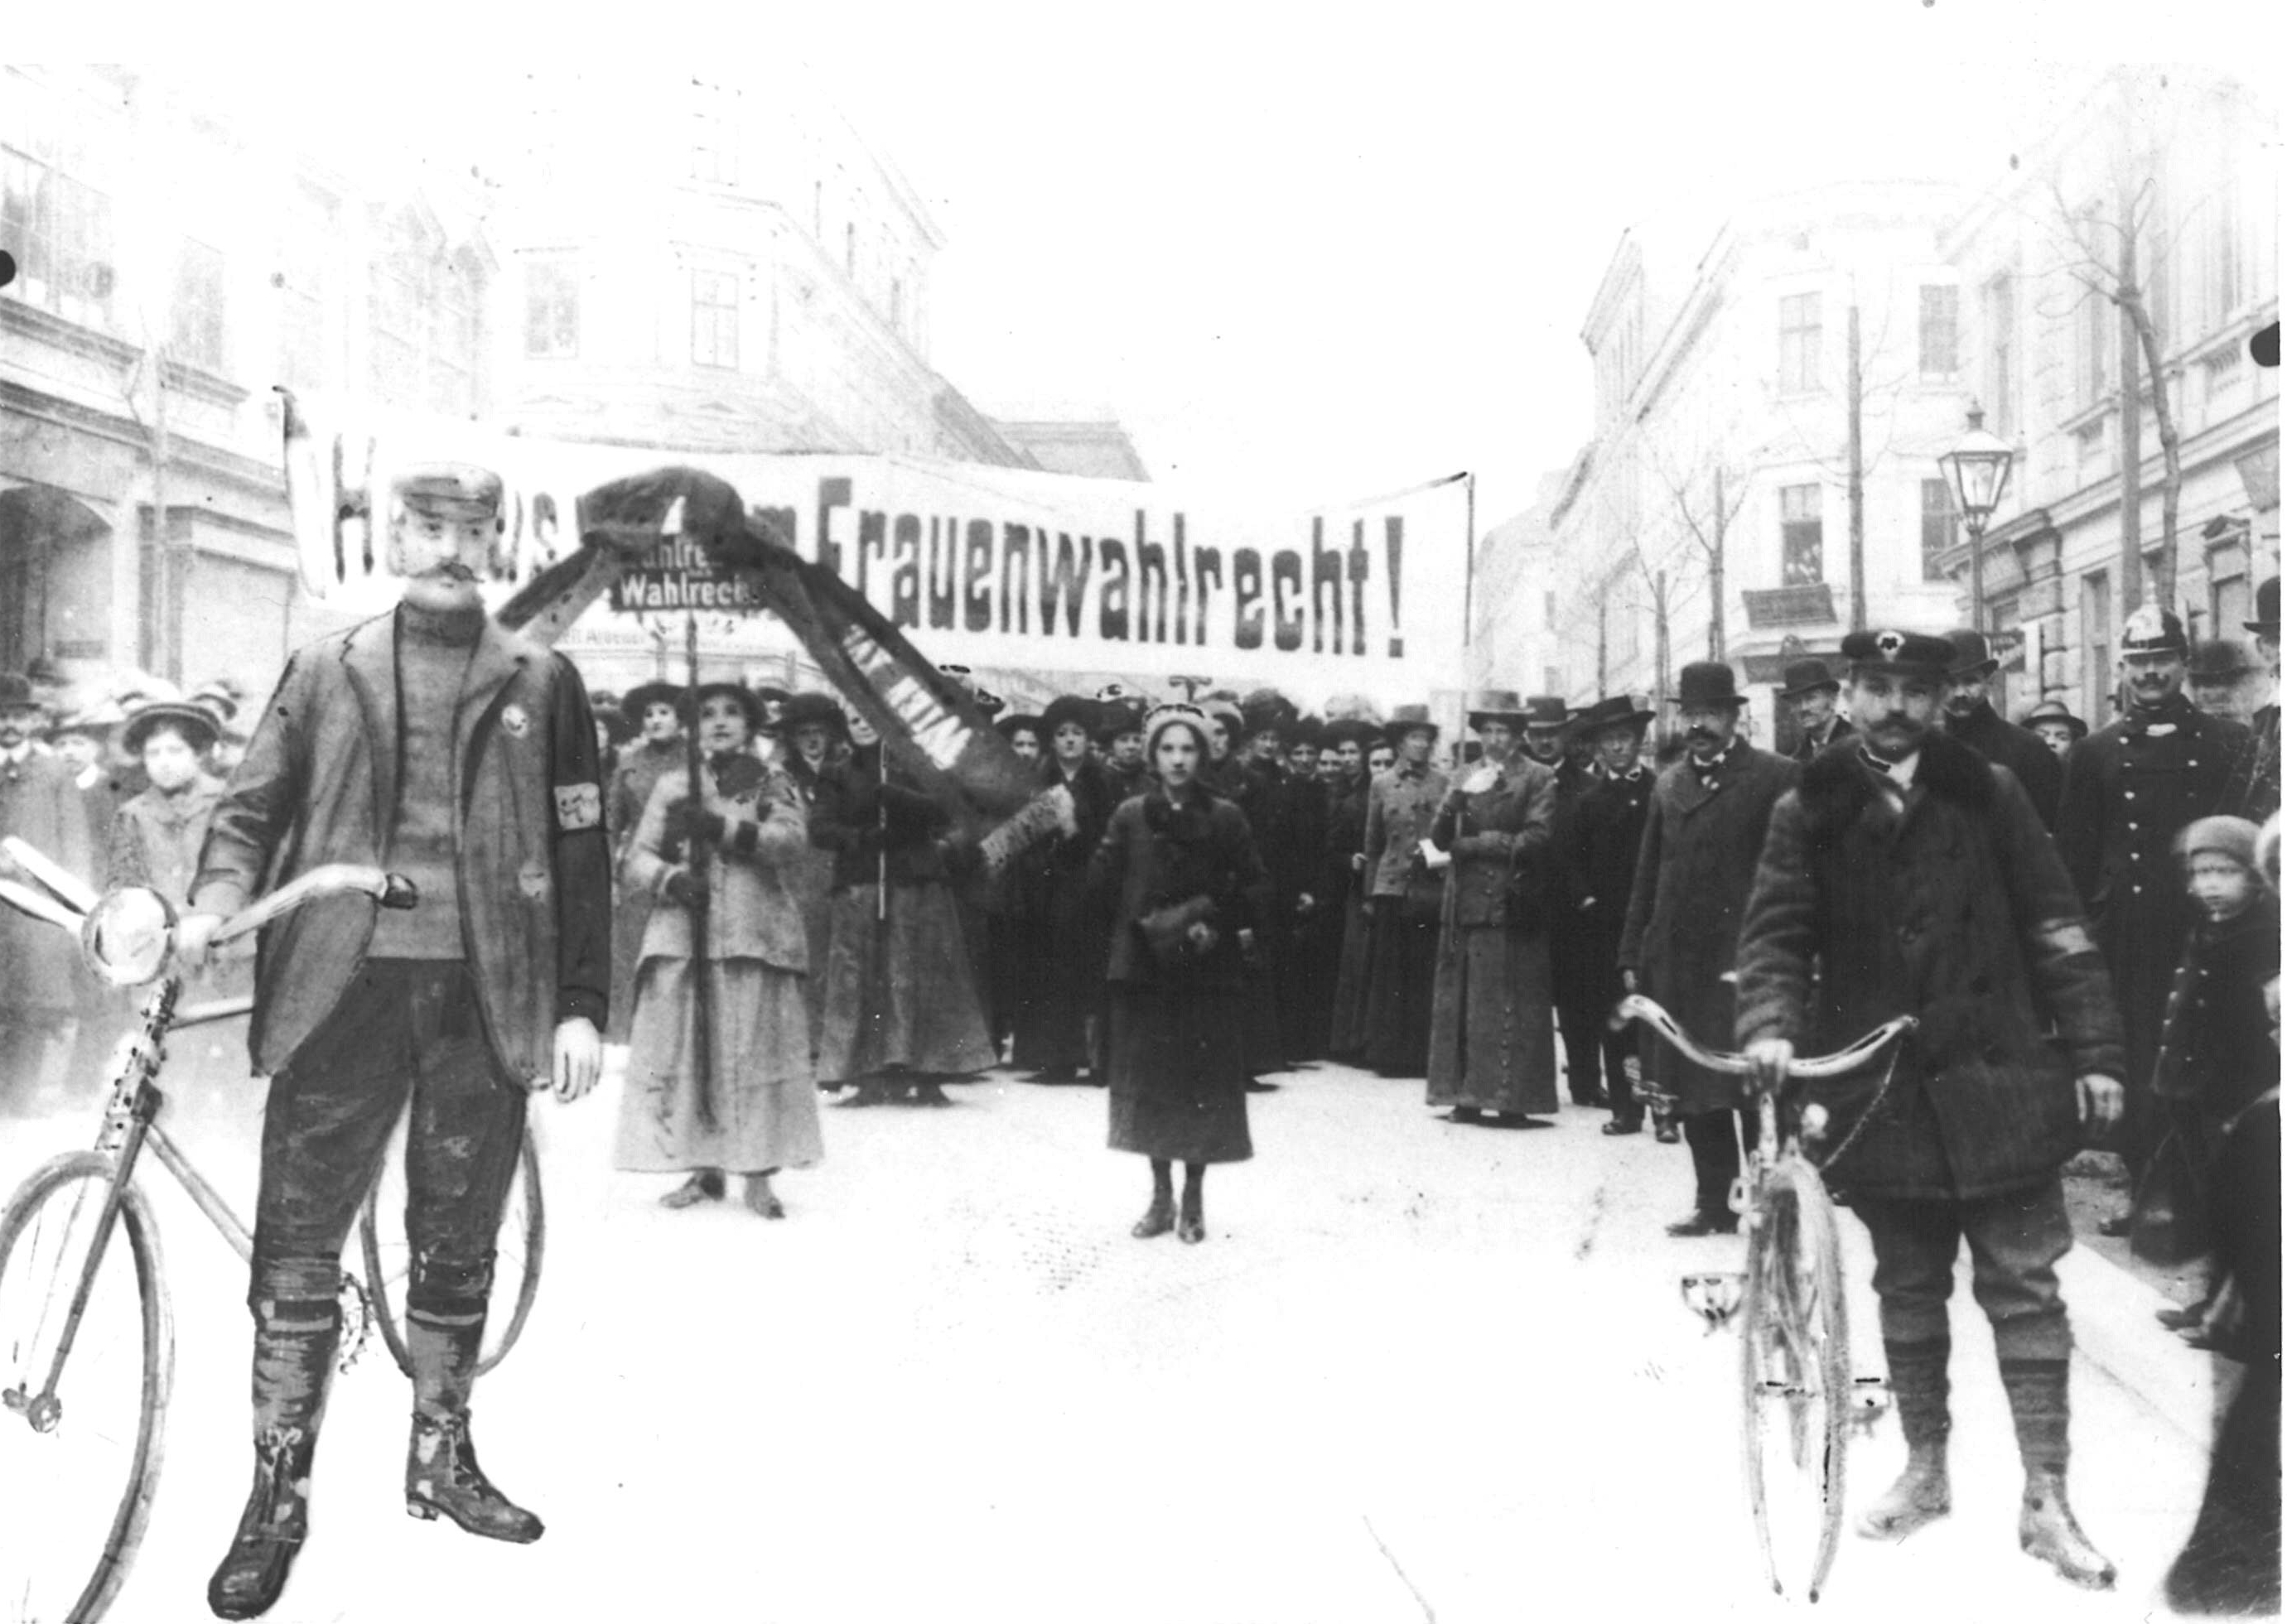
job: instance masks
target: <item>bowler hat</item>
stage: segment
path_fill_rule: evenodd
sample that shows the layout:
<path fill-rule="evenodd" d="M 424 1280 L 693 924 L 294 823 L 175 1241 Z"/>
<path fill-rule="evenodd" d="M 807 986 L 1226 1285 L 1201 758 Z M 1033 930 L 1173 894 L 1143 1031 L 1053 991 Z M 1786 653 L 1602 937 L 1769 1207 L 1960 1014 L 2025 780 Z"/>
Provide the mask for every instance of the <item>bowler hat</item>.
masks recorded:
<path fill-rule="evenodd" d="M 802 692 L 790 695 L 781 709 L 780 726 L 789 736 L 805 727 L 819 726 L 847 735 L 848 729 L 847 718 L 840 705 L 830 696 L 817 692 Z"/>
<path fill-rule="evenodd" d="M 1819 690 L 1838 690 L 1840 684 L 1824 658 L 1808 658 L 1789 662 L 1784 668 L 1783 684 L 1777 696 L 1781 700 L 1792 700 Z"/>
<path fill-rule="evenodd" d="M 1681 707 L 1727 705 L 1739 706 L 1747 704 L 1747 697 L 1737 691 L 1734 672 L 1728 663 L 1718 661 L 1699 661 L 1685 664 L 1679 674 L 1678 690 L 1674 702 Z"/>
<path fill-rule="evenodd" d="M 1099 708 L 1094 701 L 1074 695 L 1059 695 L 1046 706 L 1041 716 L 1041 726 L 1044 735 L 1052 737 L 1059 728 L 1067 724 L 1077 725 L 1084 733 L 1092 737 L 1101 719 Z"/>
<path fill-rule="evenodd" d="M 499 519 L 503 487 L 500 475 L 471 464 L 441 461 L 411 466 L 399 472 L 391 483 L 391 493 L 397 501 L 409 508 L 452 519 Z"/>
<path fill-rule="evenodd" d="M 1402 742 L 1408 734 L 1419 730 L 1427 730 L 1435 741 L 1441 730 L 1431 716 L 1428 706 L 1417 704 L 1396 706 L 1382 730 L 1384 739 L 1394 746 Z"/>
<path fill-rule="evenodd" d="M 761 732 L 768 724 L 764 702 L 761 697 L 738 682 L 719 681 L 700 683 L 692 698 L 690 714 L 694 721 L 707 699 L 721 697 L 734 699 L 748 721 L 751 732 Z"/>
<path fill-rule="evenodd" d="M 20 673 L 0 673 L 0 710 L 31 708 L 43 708 L 28 679 Z"/>
<path fill-rule="evenodd" d="M 1890 628 L 1853 631 L 1843 637 L 1840 649 L 1845 660 L 1854 671 L 1877 671 L 1904 677 L 1939 682 L 1949 679 L 1958 657 L 1955 644 L 1944 637 Z"/>
<path fill-rule="evenodd" d="M 2244 628 L 2276 639 L 2279 627 L 2279 578 L 2275 575 L 2262 581 L 2256 589 L 2257 614 L 2255 619 L 2243 622 Z"/>
<path fill-rule="evenodd" d="M 2020 717 L 2020 725 L 2030 729 L 2038 722 L 2056 721 L 2064 724 L 2071 732 L 2076 740 L 2085 737 L 2089 730 L 2088 724 L 2072 713 L 2061 700 L 2049 699 L 2038 705 Z"/>
<path fill-rule="evenodd" d="M 164 723 L 178 728 L 193 750 L 202 752 L 211 747 L 218 736 L 219 725 L 211 713 L 202 707 L 187 703 L 162 701 L 142 707 L 129 715 L 121 734 L 122 745 L 130 756 L 138 756 L 153 731 Z"/>
<path fill-rule="evenodd" d="M 681 685 L 661 681 L 655 681 L 637 685 L 627 691 L 621 701 L 622 709 L 630 721 L 640 726 L 648 709 L 654 704 L 664 704 L 673 708 L 679 718 L 688 723 L 694 712 L 689 690 Z"/>
<path fill-rule="evenodd" d="M 2191 644 L 2188 662 L 2188 675 L 2192 680 L 2212 682 L 2233 682 L 2254 669 L 2253 661 L 2243 643 L 2234 639 L 2203 639 Z"/>
<path fill-rule="evenodd" d="M 2121 648 L 2124 655 L 2165 653 L 2187 654 L 2189 647 L 2181 621 L 2175 614 L 2147 603 L 2130 615 L 2124 626 Z"/>
<path fill-rule="evenodd" d="M 1504 723 L 1513 728 L 1523 726 L 1531 715 L 1514 690 L 1487 690 L 1468 694 L 1464 706 L 1468 726 L 1474 729 L 1482 728 L 1488 721 Z"/>
<path fill-rule="evenodd" d="M 1624 694 L 1603 698 L 1579 712 L 1574 719 L 1575 734 L 1585 736 L 1611 727 L 1627 725 L 1640 728 L 1652 721 L 1656 713 L 1649 708 L 1640 706 L 1628 696 Z"/>
<path fill-rule="evenodd" d="M 1561 696 L 1536 695 L 1525 699 L 1523 715 L 1523 724 L 1530 727 L 1563 726 L 1570 718 L 1569 708 Z"/>
<path fill-rule="evenodd" d="M 1991 654 L 1986 635 L 1974 629 L 1960 629 L 1947 633 L 1946 639 L 1953 651 L 1947 675 L 1951 681 L 1964 681 L 1974 675 L 1988 674 L 1998 669 L 1999 661 Z"/>

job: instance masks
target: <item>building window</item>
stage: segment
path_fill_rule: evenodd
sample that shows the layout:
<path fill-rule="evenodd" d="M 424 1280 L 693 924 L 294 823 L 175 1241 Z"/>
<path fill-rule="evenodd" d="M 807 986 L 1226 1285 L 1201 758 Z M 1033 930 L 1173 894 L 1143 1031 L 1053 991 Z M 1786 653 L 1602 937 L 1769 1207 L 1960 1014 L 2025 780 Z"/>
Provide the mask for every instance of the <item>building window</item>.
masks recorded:
<path fill-rule="evenodd" d="M 1984 400 L 1991 415 L 1995 432 L 2006 439 L 2016 431 L 2016 292 L 2014 274 L 2004 272 L 1990 279 L 1984 286 L 1983 297 L 1986 351 Z"/>
<path fill-rule="evenodd" d="M 466 259 L 451 255 L 415 216 L 402 215 L 388 231 L 369 270 L 367 286 L 370 388 L 384 403 L 465 417 L 478 411 L 482 303 L 479 277 Z"/>
<path fill-rule="evenodd" d="M 1919 370 L 1926 378 L 1951 377 L 1957 372 L 1959 360 L 1959 288 L 1951 285 L 1924 285 L 1919 291 Z"/>
<path fill-rule="evenodd" d="M 193 240 L 184 240 L 178 263 L 173 300 L 170 353 L 176 362 L 218 373 L 224 360 L 225 261 L 218 249 Z"/>
<path fill-rule="evenodd" d="M 2208 599 L 2214 637 L 2224 639 L 2238 639 L 2244 622 L 2252 617 L 2253 604 L 2247 576 L 2247 550 L 2243 542 L 2233 541 L 2211 548 L 2207 561 L 2209 581 Z"/>
<path fill-rule="evenodd" d="M 115 252 L 111 198 L 94 184 L 92 155 L 84 148 L 83 120 L 64 118 L 26 81 L 11 75 L 0 82 L 0 104 L 9 104 L 9 131 L 0 149 L 0 237 L 16 260 L 18 272 L 4 294 L 85 326 L 108 329 L 112 324 Z"/>
<path fill-rule="evenodd" d="M 429 322 L 427 392 L 430 409 L 447 415 L 471 416 L 478 409 L 476 380 L 479 335 L 479 296 L 476 274 L 456 256 L 435 265 L 428 308 Z"/>
<path fill-rule="evenodd" d="M 1789 587 L 1816 585 L 1824 582 L 1823 549 L 1822 486 L 1815 484 L 1784 486 L 1779 491 L 1782 539 L 1782 584 Z"/>
<path fill-rule="evenodd" d="M 2082 634 L 2084 654 L 2084 691 L 2082 713 L 2093 729 L 2107 726 L 2111 717 L 2110 697 L 2114 684 L 2111 634 L 2111 594 L 2108 572 L 2099 570 L 2084 575 L 2082 589 Z"/>
<path fill-rule="evenodd" d="M 336 382 L 327 335 L 333 297 L 333 248 L 338 239 L 334 199 L 303 186 L 290 201 L 286 228 L 281 241 L 275 281 L 280 293 L 279 374 L 288 387 L 307 390 L 330 389 Z"/>
<path fill-rule="evenodd" d="M 576 262 L 568 257 L 531 257 L 525 264 L 526 355 L 536 359 L 569 359 L 578 355 L 580 324 L 579 286 Z"/>
<path fill-rule="evenodd" d="M 1543 685 L 1540 692 L 1545 695 L 1557 695 L 1563 693 L 1565 686 L 1560 668 L 1555 666 L 1545 666 L 1544 670 Z"/>
<path fill-rule="evenodd" d="M 1557 625 L 1558 605 L 1558 594 L 1553 590 L 1544 591 L 1544 629 L 1555 629 Z"/>
<path fill-rule="evenodd" d="M 2228 322 L 2240 305 L 2243 292 L 2243 263 L 2238 206 L 2236 193 L 2236 177 L 2228 162 L 2212 201 L 2209 265 L 2210 329 L 2219 328 Z"/>
<path fill-rule="evenodd" d="M 738 151 L 740 123 L 739 91 L 693 81 L 694 105 L 692 119 L 690 174 L 692 180 L 731 186 L 738 183 Z"/>
<path fill-rule="evenodd" d="M 692 272 L 691 289 L 692 361 L 698 365 L 733 370 L 739 367 L 738 277 L 734 272 L 700 270 Z"/>
<path fill-rule="evenodd" d="M 1927 478 L 1921 481 L 1921 540 L 1922 579 L 1927 582 L 1942 582 L 1948 578 L 1940 560 L 1958 544 L 1959 525 L 1949 481 L 1943 478 Z"/>
<path fill-rule="evenodd" d="M 1786 296 L 1780 299 L 1779 366 L 1778 389 L 1783 395 L 1816 391 L 1820 383 L 1820 351 L 1821 312 L 1819 294 L 1810 293 Z"/>

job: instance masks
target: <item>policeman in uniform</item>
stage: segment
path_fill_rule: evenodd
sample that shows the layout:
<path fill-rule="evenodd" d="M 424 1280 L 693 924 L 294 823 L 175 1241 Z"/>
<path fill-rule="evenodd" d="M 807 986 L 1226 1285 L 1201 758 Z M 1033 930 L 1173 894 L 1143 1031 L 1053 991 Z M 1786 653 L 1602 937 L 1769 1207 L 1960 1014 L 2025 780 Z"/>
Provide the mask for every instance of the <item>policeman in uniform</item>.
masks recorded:
<path fill-rule="evenodd" d="M 290 660 L 209 832 L 180 943 L 190 964 L 202 962 L 216 926 L 265 887 L 330 863 L 386 867 L 415 880 L 417 906 L 378 912 L 360 896 L 319 901 L 265 931 L 249 1044 L 268 1086 L 249 1303 L 253 1313 L 254 1487 L 208 1598 L 219 1617 L 254 1618 L 275 1604 L 306 1533 L 312 1458 L 337 1342 L 341 1246 L 408 1100 L 407 1225 L 413 1254 L 406 1328 L 415 1396 L 404 1490 L 408 1513 L 509 1542 L 537 1540 L 542 1525 L 493 1486 L 476 1462 L 469 1415 L 503 1207 L 523 1138 L 528 1090 L 551 1085 L 560 1100 L 581 1098 L 597 1080 L 609 989 L 611 887 L 597 738 L 584 686 L 568 661 L 493 624 L 477 590 L 501 531 L 501 480 L 482 469 L 442 463 L 408 469 L 391 488 L 388 562 L 406 585 L 396 611 L 301 649 Z"/>
<path fill-rule="evenodd" d="M 2174 873 L 2172 843 L 2180 829 L 2202 816 L 2242 812 L 2245 795 L 2232 793 L 2231 769 L 2251 737 L 2245 726 L 2200 713 L 2183 695 L 2188 644 L 2178 617 L 2149 604 L 2132 614 L 2124 628 L 2120 663 L 2129 702 L 2122 717 L 2076 745 L 2069 754 L 2055 836 L 2106 960 L 2125 1029 L 2127 1097 L 2123 1147 L 2133 1179 L 2141 1179 L 2157 1129 L 2150 1108 L 2151 1087 L 2166 998 L 2194 911 Z M 2106 1221 L 2106 1234 L 2126 1234 L 2126 1215 Z"/>
<path fill-rule="evenodd" d="M 1993 763 L 2008 769 L 2025 788 L 2046 829 L 2054 826 L 2063 769 L 2058 756 L 2036 735 L 2006 721 L 1990 704 L 1990 685 L 1998 666 L 1982 633 L 1964 628 L 1947 635 L 1954 652 L 1943 706 L 1945 731 Z"/>

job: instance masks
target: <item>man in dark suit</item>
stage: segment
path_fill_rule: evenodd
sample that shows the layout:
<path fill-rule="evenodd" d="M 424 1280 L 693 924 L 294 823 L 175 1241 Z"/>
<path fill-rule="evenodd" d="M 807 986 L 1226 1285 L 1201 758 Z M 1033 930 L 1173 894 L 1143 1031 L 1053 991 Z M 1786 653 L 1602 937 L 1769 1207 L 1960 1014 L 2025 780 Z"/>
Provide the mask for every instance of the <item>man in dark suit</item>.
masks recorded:
<path fill-rule="evenodd" d="M 1619 949 L 1656 776 L 1642 759 L 1644 733 L 1654 714 L 1624 695 L 1603 698 L 1578 715 L 1573 728 L 1595 750 L 1600 777 L 1575 803 L 1566 832 L 1571 848 L 1557 855 L 1561 881 L 1559 906 L 1571 913 L 1581 946 L 1580 974 L 1587 986 L 1587 1001 L 1599 1014 L 1603 1083 L 1613 1115 L 1602 1129 L 1608 1136 L 1641 1132 L 1644 1106 L 1634 1092 L 1625 1064 L 1639 1041 L 1632 1030 L 1610 1029 L 1608 1013 L 1623 995 L 1618 963 Z"/>
<path fill-rule="evenodd" d="M 1735 1023 L 1734 963 L 1739 926 L 1773 807 L 1800 773 L 1795 762 L 1753 747 L 1737 736 L 1739 714 L 1747 699 L 1737 691 L 1731 668 L 1722 662 L 1694 662 L 1682 669 L 1677 701 L 1684 728 L 1685 754 L 1660 775 L 1652 794 L 1618 958 L 1626 988 L 1648 993 L 1702 1043 L 1720 1045 Z M 1739 1146 L 1754 1130 L 1753 1118 L 1740 1108 L 1737 1079 L 1702 1070 L 1662 1045 L 1652 1056 L 1652 1082 L 1676 1100 L 1695 1167 L 1695 1204 L 1691 1214 L 1667 1226 L 1678 1237 L 1734 1233 L 1738 1224 L 1729 1196 L 1739 1170 Z"/>
<path fill-rule="evenodd" d="M 1783 685 L 1777 696 L 1779 702 L 1790 706 L 1797 727 L 1797 740 L 1791 755 L 1799 762 L 1806 762 L 1829 744 L 1855 731 L 1852 724 L 1836 707 L 1840 687 L 1825 660 L 1812 658 L 1790 662 L 1784 670 Z"/>
<path fill-rule="evenodd" d="M 1947 639 L 1953 651 L 1943 704 L 1943 724 L 1949 736 L 1970 746 L 1987 760 L 2011 771 L 2024 787 L 2046 828 L 2054 828 L 2063 771 L 2061 761 L 2037 735 L 2004 719 L 1990 703 L 1990 686 L 1998 666 L 1982 633 L 1966 629 L 1949 633 Z"/>
<path fill-rule="evenodd" d="M 1592 949 L 1584 918 L 1560 903 L 1551 926 L 1551 993 L 1564 1051 L 1567 1092 L 1574 1104 L 1600 1108 L 1610 1101 L 1602 1074 L 1602 1024 L 1595 1005 L 1596 983 L 1587 960 Z M 1555 773 L 1555 796 L 1550 859 L 1555 867 L 1554 892 L 1560 896 L 1580 895 L 1580 879 L 1568 869 L 1579 851 L 1577 817 L 1581 800 L 1598 780 L 1594 770 L 1574 755 L 1570 711 L 1560 696 L 1533 696 L 1525 699 L 1523 754 Z"/>
<path fill-rule="evenodd" d="M 2175 883 L 2173 842 L 2180 830 L 2202 816 L 2241 812 L 2245 795 L 2235 792 L 2231 769 L 2251 740 L 2248 728 L 2199 713 L 2183 695 L 2188 643 L 2176 616 L 2148 604 L 2130 616 L 2123 629 L 2121 666 L 2129 701 L 2123 717 L 2075 745 L 2068 757 L 2055 836 L 2105 958 L 2125 1029 L 2127 1098 L 2121 1147 L 2133 1180 L 2141 1179 L 2159 1127 L 2149 1103 L 2160 1030 L 2177 961 L 2196 915 L 2181 885 Z M 2128 1214 L 2106 1220 L 2107 1234 L 2127 1234 Z"/>

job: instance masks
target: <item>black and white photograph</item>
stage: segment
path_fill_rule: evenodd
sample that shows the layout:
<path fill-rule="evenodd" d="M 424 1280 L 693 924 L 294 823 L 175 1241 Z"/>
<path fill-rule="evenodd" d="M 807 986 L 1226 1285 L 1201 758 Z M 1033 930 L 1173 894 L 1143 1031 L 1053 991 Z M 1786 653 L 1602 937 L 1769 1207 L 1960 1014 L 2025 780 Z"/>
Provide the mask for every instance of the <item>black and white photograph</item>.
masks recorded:
<path fill-rule="evenodd" d="M 1264 5 L 318 8 L 107 0 L 10 23 L 0 53 L 0 1624 L 744 1618 L 779 1624 L 1493 1624 L 1523 1619 L 2152 1621 L 2281 1612 L 2279 22 L 2251 0 L 1903 0 L 1347 11 Z"/>

